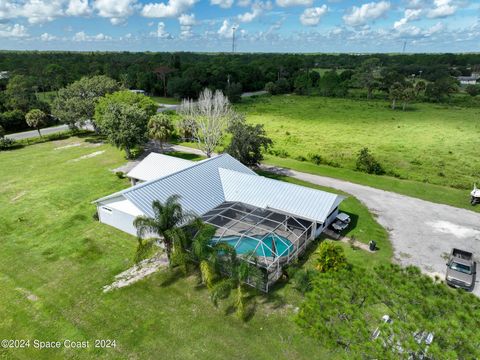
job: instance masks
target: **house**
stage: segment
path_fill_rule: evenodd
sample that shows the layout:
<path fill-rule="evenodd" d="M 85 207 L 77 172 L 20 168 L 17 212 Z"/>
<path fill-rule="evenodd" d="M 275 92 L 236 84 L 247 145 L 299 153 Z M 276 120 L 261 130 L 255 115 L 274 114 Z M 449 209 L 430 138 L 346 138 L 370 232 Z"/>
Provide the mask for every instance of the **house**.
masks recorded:
<path fill-rule="evenodd" d="M 146 92 L 144 90 L 136 89 L 130 89 L 129 91 L 136 94 L 140 94 L 145 95 Z"/>
<path fill-rule="evenodd" d="M 471 76 L 458 76 L 457 79 L 460 83 L 462 85 L 468 85 L 472 84 L 475 85 L 480 78 L 480 74 L 474 73 L 472 73 Z"/>
<path fill-rule="evenodd" d="M 3 79 L 8 79 L 9 77 L 9 72 L 7 71 L 0 71 L 0 80 Z"/>
<path fill-rule="evenodd" d="M 184 210 L 195 213 L 206 223 L 214 227 L 216 231 L 212 243 L 224 242 L 230 244 L 247 261 L 253 262 L 265 271 L 265 281 L 261 290 L 268 291 L 268 287 L 280 277 L 282 267 L 297 258 L 315 238 L 321 234 L 337 216 L 339 204 L 345 197 L 334 194 L 289 183 L 260 176 L 229 155 L 224 154 L 197 162 L 192 162 L 158 154 L 151 154 L 127 175 L 136 182 L 144 181 L 124 190 L 96 200 L 99 221 L 136 236 L 136 230 L 133 224 L 134 219 L 140 215 L 154 216 L 151 203 L 155 200 L 163 202 L 171 195 L 180 195 L 179 201 Z"/>
<path fill-rule="evenodd" d="M 177 157 L 169 156 L 157 153 L 151 152 L 136 166 L 126 175 L 131 181 L 132 185 L 136 185 L 138 183 L 157 179 L 171 174 L 191 166 L 196 163 L 195 162 Z"/>

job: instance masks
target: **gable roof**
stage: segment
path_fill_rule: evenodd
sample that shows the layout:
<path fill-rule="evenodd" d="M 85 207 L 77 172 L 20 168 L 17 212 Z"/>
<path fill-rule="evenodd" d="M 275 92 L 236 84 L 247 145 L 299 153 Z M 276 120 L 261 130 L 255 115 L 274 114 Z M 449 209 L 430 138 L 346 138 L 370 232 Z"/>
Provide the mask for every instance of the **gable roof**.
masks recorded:
<path fill-rule="evenodd" d="M 162 154 L 152 152 L 146 157 L 125 176 L 143 181 L 147 181 L 159 178 L 179 171 L 195 164 L 195 162 L 177 157 L 164 155 Z"/>
<path fill-rule="evenodd" d="M 263 208 L 268 208 L 295 215 L 305 219 L 323 222 L 328 216 L 339 204 L 344 198 L 343 196 L 314 189 L 260 176 L 254 176 L 220 168 L 219 171 L 226 201 L 241 202 Z"/>
<path fill-rule="evenodd" d="M 226 201 L 240 202 L 263 208 L 269 208 L 313 221 L 324 222 L 330 213 L 345 197 L 330 193 L 260 176 L 228 154 L 223 154 L 216 157 L 196 162 L 185 168 L 156 179 L 145 182 L 108 196 L 95 201 L 100 202 L 117 197 L 122 201 L 130 201 L 134 206 L 147 215 L 153 217 L 152 202 L 156 200 L 163 202 L 171 195 L 180 195 L 179 202 L 185 210 L 193 212 L 200 216 Z"/>

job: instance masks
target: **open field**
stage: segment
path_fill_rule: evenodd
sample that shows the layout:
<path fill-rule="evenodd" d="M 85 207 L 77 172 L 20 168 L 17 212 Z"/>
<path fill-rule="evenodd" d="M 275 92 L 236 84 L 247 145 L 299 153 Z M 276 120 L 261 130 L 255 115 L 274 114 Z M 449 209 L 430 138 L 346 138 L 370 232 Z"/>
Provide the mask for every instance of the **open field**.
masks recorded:
<path fill-rule="evenodd" d="M 250 359 L 309 359 L 314 358 L 336 358 L 319 347 L 315 341 L 303 335 L 293 321 L 294 309 L 303 298 L 289 285 L 279 284 L 278 289 L 268 296 L 257 297 L 256 314 L 246 323 L 241 323 L 232 315 L 227 315 L 229 301 L 223 302 L 218 309 L 212 306 L 206 289 L 197 286 L 196 276 L 172 277 L 168 272 L 161 272 L 130 287 L 107 294 L 101 293 L 102 286 L 111 283 L 115 275 L 131 266 L 136 244 L 135 238 L 94 220 L 92 200 L 128 186 L 128 180 L 117 178 L 110 170 L 125 162 L 122 152 L 88 137 L 73 138 L 43 143 L 0 153 L 0 175 L 2 179 L 0 202 L 7 205 L 0 208 L 0 245 L 3 251 L 0 266 L 0 339 L 84 340 L 115 339 L 118 346 L 114 349 L 10 350 L 0 349 L 0 357 L 25 359 L 82 358 L 119 358 L 138 359 L 157 358 L 160 353 L 164 359 L 223 359 L 227 358 Z M 366 241 L 373 236 L 383 241 L 382 252 L 374 255 L 344 245 L 350 261 L 368 266 L 389 261 L 391 254 L 385 232 L 358 201 L 349 198 L 341 209 L 360 216 L 353 232 L 358 240 Z M 83 156 L 97 153 L 89 159 Z"/>
<path fill-rule="evenodd" d="M 480 182 L 480 162 L 478 158 L 478 149 L 480 129 L 480 108 L 448 107 L 444 105 L 426 104 L 414 104 L 409 111 L 391 111 L 386 101 L 365 101 L 319 97 L 303 97 L 292 95 L 285 96 L 265 97 L 249 100 L 238 106 L 239 110 L 245 112 L 250 123 L 264 123 L 268 134 L 274 141 L 275 155 L 269 155 L 265 162 L 323 175 L 336 177 L 437 202 L 444 202 L 455 206 L 468 207 L 468 194 L 474 182 Z M 371 176 L 353 171 L 358 151 L 366 145 L 391 176 Z M 324 165 L 316 166 L 308 161 L 309 155 L 321 155 Z"/>

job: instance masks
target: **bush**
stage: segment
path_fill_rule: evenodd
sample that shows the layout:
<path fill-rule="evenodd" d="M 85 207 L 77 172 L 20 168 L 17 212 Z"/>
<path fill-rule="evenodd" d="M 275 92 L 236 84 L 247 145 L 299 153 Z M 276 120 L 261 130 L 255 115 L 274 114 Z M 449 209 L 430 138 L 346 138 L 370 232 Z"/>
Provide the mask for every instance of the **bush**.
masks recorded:
<path fill-rule="evenodd" d="M 470 96 L 474 97 L 480 94 L 480 85 L 476 85 L 470 84 L 465 89 L 465 90 Z"/>
<path fill-rule="evenodd" d="M 386 173 L 383 168 L 377 160 L 372 155 L 367 147 L 363 147 L 358 154 L 356 165 L 357 170 L 371 174 L 382 175 Z"/>
<path fill-rule="evenodd" d="M 116 173 L 115 171 L 115 175 L 120 179 L 124 179 L 125 177 L 125 176 L 124 172 L 120 171 L 117 171 Z"/>
<path fill-rule="evenodd" d="M 286 151 L 282 149 L 278 150 L 273 150 L 269 151 L 270 154 L 281 158 L 285 158 L 289 157 L 289 153 Z"/>
<path fill-rule="evenodd" d="M 325 241 L 321 243 L 321 244 L 317 253 L 319 256 L 317 260 L 316 267 L 320 272 L 338 271 L 347 268 L 348 264 L 342 247 L 330 242 Z"/>
<path fill-rule="evenodd" d="M 312 281 L 315 274 L 315 271 L 309 269 L 307 270 L 303 270 L 303 269 L 295 272 L 293 279 L 295 289 L 296 289 L 303 294 L 304 294 L 312 290 L 313 286 Z"/>
<path fill-rule="evenodd" d="M 17 143 L 15 141 L 15 140 L 8 138 L 0 138 L 0 151 L 3 150 L 7 150 L 15 148 L 17 145 Z"/>
<path fill-rule="evenodd" d="M 323 163 L 323 159 L 321 155 L 317 154 L 309 154 L 308 156 L 311 162 L 315 164 L 315 165 L 319 165 Z"/>

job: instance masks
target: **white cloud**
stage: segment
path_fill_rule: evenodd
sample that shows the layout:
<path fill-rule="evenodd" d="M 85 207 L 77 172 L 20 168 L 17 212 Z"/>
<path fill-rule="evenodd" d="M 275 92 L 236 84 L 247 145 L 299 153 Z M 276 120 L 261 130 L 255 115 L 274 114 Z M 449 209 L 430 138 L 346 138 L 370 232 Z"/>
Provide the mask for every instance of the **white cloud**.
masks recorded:
<path fill-rule="evenodd" d="M 281 7 L 301 6 L 312 6 L 313 2 L 313 0 L 276 0 L 277 5 Z"/>
<path fill-rule="evenodd" d="M 229 8 L 233 5 L 234 1 L 232 0 L 210 0 L 210 3 L 213 5 L 217 5 L 221 7 L 222 8 Z"/>
<path fill-rule="evenodd" d="M 406 9 L 404 12 L 404 17 L 394 23 L 394 28 L 397 29 L 403 26 L 409 22 L 415 20 L 419 19 L 422 13 L 422 9 Z"/>
<path fill-rule="evenodd" d="M 220 28 L 217 32 L 218 35 L 222 38 L 231 38 L 233 35 L 233 27 L 238 27 L 234 24 L 229 24 L 231 23 L 227 20 L 224 20 L 221 27 Z"/>
<path fill-rule="evenodd" d="M 251 11 L 240 14 L 237 17 L 240 22 L 242 22 L 247 23 L 252 21 L 262 15 L 265 10 L 271 10 L 272 8 L 272 3 L 269 1 L 265 2 L 257 1 L 252 6 Z"/>
<path fill-rule="evenodd" d="M 57 39 L 57 37 L 48 33 L 43 33 L 42 35 L 41 33 L 40 40 L 42 41 L 49 42 L 47 41 L 52 41 Z"/>
<path fill-rule="evenodd" d="M 18 24 L 14 24 L 13 26 L 10 25 L 0 24 L 0 38 L 18 38 L 27 37 L 28 35 L 27 29 L 22 25 Z"/>
<path fill-rule="evenodd" d="M 64 15 L 63 8 L 63 2 L 58 0 L 49 1 L 47 0 L 29 0 L 21 7 L 16 15 L 21 16 L 27 18 L 29 23 L 34 24 L 38 24 L 54 20 L 54 19 Z"/>
<path fill-rule="evenodd" d="M 328 9 L 328 8 L 325 4 L 320 7 L 310 8 L 305 9 L 303 13 L 301 14 L 300 19 L 301 23 L 306 26 L 315 26 L 319 24 L 320 19 L 323 15 L 327 13 Z"/>
<path fill-rule="evenodd" d="M 434 0 L 434 4 L 435 6 L 434 8 L 429 10 L 427 14 L 428 18 L 441 18 L 449 16 L 454 14 L 456 11 L 458 7 L 456 5 L 452 4 L 452 0 Z"/>
<path fill-rule="evenodd" d="M 89 6 L 88 0 L 70 0 L 68 4 L 68 6 L 65 12 L 67 15 L 74 16 L 85 16 L 90 15 L 92 11 L 90 7 Z"/>
<path fill-rule="evenodd" d="M 177 19 L 179 20 L 180 28 L 180 38 L 184 39 L 191 38 L 193 35 L 192 28 L 196 23 L 195 15 L 193 14 L 183 14 Z"/>
<path fill-rule="evenodd" d="M 73 41 L 79 42 L 83 42 L 100 41 L 112 40 L 113 39 L 109 36 L 102 33 L 101 33 L 94 35 L 88 35 L 83 31 L 79 32 L 77 32 L 72 38 Z"/>
<path fill-rule="evenodd" d="M 246 7 L 250 5 L 251 4 L 251 0 L 238 0 L 237 3 L 238 6 L 242 7 Z"/>
<path fill-rule="evenodd" d="M 344 23 L 350 26 L 358 26 L 363 25 L 371 21 L 379 18 L 385 15 L 392 5 L 386 1 L 381 1 L 379 2 L 372 2 L 364 4 L 360 7 L 354 6 L 349 12 L 349 13 L 343 16 Z"/>
<path fill-rule="evenodd" d="M 173 17 L 177 17 L 181 14 L 184 13 L 194 5 L 198 0 L 169 0 L 168 3 L 150 3 L 145 5 L 142 10 L 142 15 L 146 17 L 160 18 Z"/>
<path fill-rule="evenodd" d="M 171 34 L 166 31 L 166 27 L 164 22 L 158 22 L 156 31 L 154 31 L 150 32 L 150 35 L 154 37 L 156 37 L 160 39 L 172 39 L 173 37 Z"/>
<path fill-rule="evenodd" d="M 93 5 L 94 9 L 98 11 L 98 15 L 105 18 L 109 18 L 111 23 L 114 25 L 117 25 L 125 21 L 129 16 L 133 14 L 136 8 L 136 0 L 95 0 Z"/>

